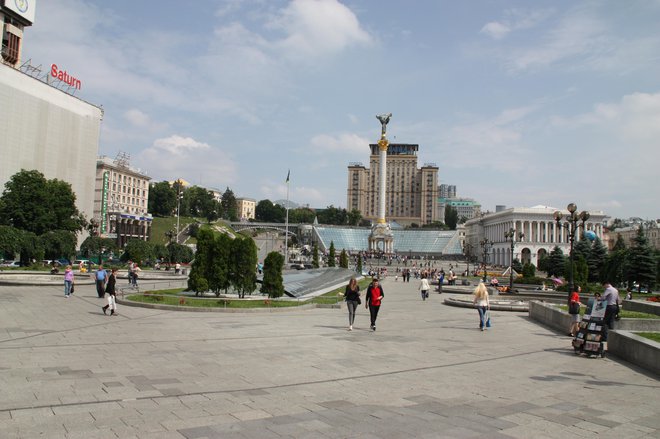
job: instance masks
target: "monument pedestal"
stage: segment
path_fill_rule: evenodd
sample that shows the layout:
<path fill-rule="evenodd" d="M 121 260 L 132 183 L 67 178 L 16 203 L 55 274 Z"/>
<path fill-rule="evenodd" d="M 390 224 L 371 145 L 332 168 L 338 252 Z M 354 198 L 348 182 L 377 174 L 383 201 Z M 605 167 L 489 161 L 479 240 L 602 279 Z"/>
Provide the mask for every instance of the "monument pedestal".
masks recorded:
<path fill-rule="evenodd" d="M 393 248 L 393 234 L 388 224 L 384 223 L 378 223 L 373 226 L 369 239 L 369 250 L 373 252 L 383 252 L 386 254 L 390 254 L 394 253 Z"/>

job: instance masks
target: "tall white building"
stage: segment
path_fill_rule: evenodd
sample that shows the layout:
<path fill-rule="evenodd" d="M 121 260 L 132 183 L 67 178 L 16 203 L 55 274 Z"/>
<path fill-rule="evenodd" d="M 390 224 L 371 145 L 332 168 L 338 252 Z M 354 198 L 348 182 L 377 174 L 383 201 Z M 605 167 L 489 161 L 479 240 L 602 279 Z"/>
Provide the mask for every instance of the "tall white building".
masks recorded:
<path fill-rule="evenodd" d="M 479 255 L 479 260 L 483 262 L 483 251 L 480 244 L 486 238 L 493 244 L 488 257 L 488 263 L 507 267 L 513 259 L 519 259 L 523 264 L 529 262 L 538 267 L 538 261 L 543 255 L 547 255 L 557 246 L 562 249 L 564 254 L 568 255 L 570 250 L 569 235 L 565 228 L 557 225 L 553 215 L 558 210 L 562 212 L 564 218 L 569 215 L 567 209 L 560 209 L 544 206 L 536 206 L 529 208 L 511 208 L 488 214 L 469 220 L 465 224 L 465 242 L 470 244 L 473 255 Z M 586 230 L 593 230 L 602 241 L 604 230 L 604 222 L 608 217 L 601 211 L 590 211 L 590 217 L 586 224 Z M 520 232 L 524 233 L 522 240 L 516 241 L 512 259 L 511 248 L 511 242 L 505 238 L 505 233 L 513 228 L 517 237 Z M 576 233 L 576 242 L 581 238 L 582 228 L 580 233 Z"/>

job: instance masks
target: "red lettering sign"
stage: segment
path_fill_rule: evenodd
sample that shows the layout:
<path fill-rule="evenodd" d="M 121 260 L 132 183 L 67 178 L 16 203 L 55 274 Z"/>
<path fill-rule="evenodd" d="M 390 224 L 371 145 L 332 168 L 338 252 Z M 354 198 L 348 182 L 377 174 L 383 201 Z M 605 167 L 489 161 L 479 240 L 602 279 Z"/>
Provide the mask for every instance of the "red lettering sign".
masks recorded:
<path fill-rule="evenodd" d="M 81 89 L 81 81 L 75 77 L 71 75 L 65 70 L 60 70 L 56 64 L 52 64 L 51 67 L 51 73 L 50 71 L 51 76 L 69 85 L 70 86 L 79 90 Z"/>

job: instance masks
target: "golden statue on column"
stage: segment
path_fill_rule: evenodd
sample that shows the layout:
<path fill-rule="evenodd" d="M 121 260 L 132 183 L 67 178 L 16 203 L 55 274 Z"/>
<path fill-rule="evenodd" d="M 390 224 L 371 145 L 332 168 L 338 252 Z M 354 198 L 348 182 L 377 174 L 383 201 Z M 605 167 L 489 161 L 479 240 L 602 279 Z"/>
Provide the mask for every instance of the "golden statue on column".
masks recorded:
<path fill-rule="evenodd" d="M 379 150 L 379 164 L 378 211 L 378 218 L 376 223 L 373 227 L 369 239 L 369 247 L 370 251 L 381 252 L 388 254 L 393 253 L 393 235 L 389 225 L 387 223 L 385 217 L 387 173 L 387 152 L 389 143 L 386 137 L 386 127 L 392 117 L 392 113 L 376 115 L 381 124 L 381 137 L 378 142 Z M 382 242 L 382 246 L 378 245 Z"/>

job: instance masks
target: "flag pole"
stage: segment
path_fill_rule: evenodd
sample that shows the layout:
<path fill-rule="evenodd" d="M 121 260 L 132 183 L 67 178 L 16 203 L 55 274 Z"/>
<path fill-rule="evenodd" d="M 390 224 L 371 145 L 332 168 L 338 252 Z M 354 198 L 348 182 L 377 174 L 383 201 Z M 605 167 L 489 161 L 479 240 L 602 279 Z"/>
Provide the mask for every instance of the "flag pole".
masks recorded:
<path fill-rule="evenodd" d="M 289 212 L 289 187 L 290 173 L 289 169 L 287 176 L 286 182 L 287 186 L 286 211 L 285 228 L 285 247 L 284 259 L 285 268 L 288 263 L 288 234 Z"/>

